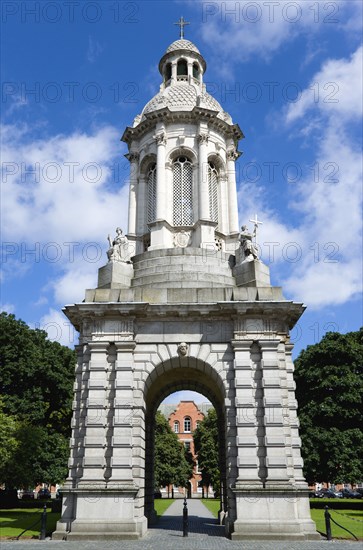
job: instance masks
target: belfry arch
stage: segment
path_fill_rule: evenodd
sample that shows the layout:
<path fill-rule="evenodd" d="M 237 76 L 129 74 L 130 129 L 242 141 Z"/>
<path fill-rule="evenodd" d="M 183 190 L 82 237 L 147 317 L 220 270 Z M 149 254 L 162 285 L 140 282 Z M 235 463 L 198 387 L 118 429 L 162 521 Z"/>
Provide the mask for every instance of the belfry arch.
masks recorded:
<path fill-rule="evenodd" d="M 226 382 L 208 363 L 194 357 L 174 357 L 169 360 L 160 364 L 154 369 L 145 382 L 145 467 L 145 515 L 149 521 L 153 519 L 153 496 L 154 492 L 153 473 L 154 464 L 153 457 L 154 430 L 155 414 L 159 405 L 169 394 L 177 391 L 190 390 L 202 394 L 210 400 L 217 412 L 220 437 L 219 446 L 219 457 L 221 473 L 221 514 L 227 510 L 226 479 L 226 425 L 225 410 Z"/>
<path fill-rule="evenodd" d="M 235 164 L 239 157 L 238 144 L 244 136 L 238 124 L 206 90 L 204 82 L 206 62 L 196 46 L 181 36 L 167 48 L 158 65 L 162 80 L 160 89 L 123 133 L 122 140 L 127 145 L 130 168 L 128 229 L 117 227 L 115 237 L 110 238 L 106 264 L 99 269 L 97 287 L 86 291 L 84 301 L 63 308 L 66 315 L 80 335 L 75 376 L 69 475 L 63 489 L 63 508 L 54 539 L 140 538 L 145 535 L 152 510 L 152 476 L 149 457 L 152 452 L 152 424 L 156 408 L 166 394 L 179 389 L 198 389 L 214 403 L 220 422 L 225 534 L 234 539 L 318 539 L 310 514 L 307 485 L 303 477 L 294 382 L 290 333 L 304 311 L 304 305 L 285 299 L 281 288 L 271 285 L 269 268 L 260 260 L 255 236 L 260 222 L 255 218 L 252 232 L 245 224 L 250 213 L 241 211 L 243 225 L 239 233 Z M 173 161 L 189 158 L 193 168 L 187 167 L 178 184 L 173 176 Z"/>

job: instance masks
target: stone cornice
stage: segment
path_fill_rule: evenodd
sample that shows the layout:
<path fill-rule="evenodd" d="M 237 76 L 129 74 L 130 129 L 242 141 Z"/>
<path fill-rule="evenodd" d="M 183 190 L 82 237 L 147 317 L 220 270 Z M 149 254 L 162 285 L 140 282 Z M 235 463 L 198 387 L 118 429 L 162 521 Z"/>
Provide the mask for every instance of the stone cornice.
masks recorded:
<path fill-rule="evenodd" d="M 149 113 L 145 114 L 143 120 L 135 127 L 128 127 L 127 126 L 120 140 L 129 144 L 134 140 L 140 139 L 146 133 L 154 129 L 156 122 L 164 121 L 168 123 L 172 123 L 178 121 L 199 124 L 201 120 L 208 122 L 209 127 L 218 130 L 224 134 L 226 138 L 229 137 L 237 141 L 245 137 L 238 124 L 230 124 L 217 116 L 219 112 L 212 110 L 197 106 L 190 111 L 171 111 L 167 106 Z M 196 136 L 198 133 L 198 129 L 196 129 Z"/>
<path fill-rule="evenodd" d="M 147 320 L 159 319 L 168 322 L 173 319 L 190 321 L 204 319 L 211 319 L 225 321 L 232 321 L 238 318 L 268 318 L 272 320 L 284 319 L 290 330 L 295 324 L 302 314 L 305 308 L 303 304 L 290 301 L 220 301 L 204 303 L 168 303 L 158 304 L 146 302 L 85 302 L 67 306 L 62 310 L 78 331 L 83 319 L 97 318 L 98 322 L 102 318 L 112 319 L 124 316 L 132 317 L 136 320 L 140 318 Z"/>

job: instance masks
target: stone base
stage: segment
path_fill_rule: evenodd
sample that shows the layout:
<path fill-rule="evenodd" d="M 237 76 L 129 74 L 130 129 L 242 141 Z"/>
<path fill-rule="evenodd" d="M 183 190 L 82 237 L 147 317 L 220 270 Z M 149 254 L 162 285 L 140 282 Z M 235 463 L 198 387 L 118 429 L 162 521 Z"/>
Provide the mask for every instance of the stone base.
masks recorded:
<path fill-rule="evenodd" d="M 317 533 L 315 524 L 311 519 L 309 502 L 307 491 L 296 489 L 274 489 L 270 488 L 263 489 L 234 489 L 236 496 L 237 518 L 233 525 L 231 536 L 232 540 L 320 540 L 321 536 Z"/>
<path fill-rule="evenodd" d="M 114 289 L 125 288 L 130 288 L 132 279 L 134 275 L 133 265 L 123 262 L 114 262 L 110 261 L 109 263 L 99 269 L 98 274 L 98 288 L 110 288 Z"/>
<path fill-rule="evenodd" d="M 271 286 L 270 279 L 270 274 L 269 267 L 264 264 L 258 260 L 254 260 L 252 261 L 246 261 L 238 265 L 238 263 L 233 269 L 233 275 L 235 278 L 237 287 L 238 286 L 267 287 Z M 236 260 L 237 258 L 237 251 L 236 252 Z"/>
<path fill-rule="evenodd" d="M 142 538 L 147 532 L 147 520 L 145 516 L 135 517 L 135 495 L 133 490 L 101 489 L 83 489 L 64 490 L 62 515 L 61 520 L 57 522 L 57 527 L 51 538 L 55 540 L 122 540 L 133 540 Z"/>

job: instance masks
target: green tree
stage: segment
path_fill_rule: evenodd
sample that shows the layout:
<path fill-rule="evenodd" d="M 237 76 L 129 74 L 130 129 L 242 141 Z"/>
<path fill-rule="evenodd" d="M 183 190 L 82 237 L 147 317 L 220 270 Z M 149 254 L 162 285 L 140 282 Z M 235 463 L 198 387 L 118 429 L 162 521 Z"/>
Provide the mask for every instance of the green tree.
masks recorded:
<path fill-rule="evenodd" d="M 217 415 L 215 409 L 210 409 L 203 420 L 199 423 L 197 428 L 193 434 L 195 449 L 198 459 L 198 463 L 202 478 L 202 484 L 208 488 L 209 488 L 210 484 L 218 495 L 220 488 L 219 446 L 219 435 Z"/>
<path fill-rule="evenodd" d="M 301 352 L 295 363 L 296 396 L 298 401 L 304 472 L 309 483 L 324 481 L 337 483 L 342 482 L 354 483 L 362 480 L 361 460 L 363 455 L 362 408 L 363 381 L 362 376 L 363 338 L 363 328 L 359 331 L 343 334 L 330 332 L 324 336 L 320 343 L 310 346 Z"/>
<path fill-rule="evenodd" d="M 46 331 L 29 329 L 26 323 L 4 312 L 0 316 L 0 394 L 2 401 L 2 417 L 9 429 L 11 439 L 15 444 L 8 442 L 6 448 L 7 455 L 0 465 L 0 482 L 5 482 L 10 486 L 30 486 L 39 481 L 58 482 L 65 478 L 67 473 L 68 444 L 70 433 L 72 391 L 74 376 L 75 352 L 55 342 L 48 341 Z"/>
<path fill-rule="evenodd" d="M 176 485 L 182 487 L 186 487 L 188 480 L 192 477 L 193 467 L 187 460 L 184 446 L 179 440 L 176 434 L 172 431 L 166 418 L 157 410 L 155 421 L 155 436 L 154 459 L 154 473 L 155 487 L 163 487 L 171 485 Z"/>

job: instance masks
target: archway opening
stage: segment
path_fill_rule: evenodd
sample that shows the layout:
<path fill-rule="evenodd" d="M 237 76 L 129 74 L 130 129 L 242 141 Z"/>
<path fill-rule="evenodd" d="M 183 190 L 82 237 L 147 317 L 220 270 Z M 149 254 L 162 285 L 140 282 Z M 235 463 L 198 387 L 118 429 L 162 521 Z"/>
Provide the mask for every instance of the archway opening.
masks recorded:
<path fill-rule="evenodd" d="M 207 410 L 207 404 L 216 411 L 218 430 L 218 452 L 220 479 L 217 487 L 209 487 L 210 495 L 205 494 L 206 488 L 200 483 L 201 475 L 196 474 L 197 482 L 192 478 L 188 480 L 184 487 L 174 487 L 174 498 L 182 498 L 186 497 L 199 498 L 209 496 L 213 497 L 215 491 L 219 499 L 219 516 L 223 517 L 227 511 L 226 456 L 226 441 L 225 390 L 221 379 L 214 369 L 202 361 L 194 359 L 192 365 L 184 366 L 182 361 L 177 358 L 158 366 L 149 376 L 145 385 L 145 433 L 146 437 L 145 446 L 145 514 L 151 527 L 156 517 L 154 503 L 155 496 L 165 498 L 169 497 L 165 488 L 155 486 L 154 464 L 156 413 L 159 408 L 168 410 L 164 405 L 174 401 L 172 396 L 164 402 L 165 398 L 177 392 L 192 391 L 198 393 L 205 405 L 200 408 Z M 202 420 L 204 413 L 198 418 L 194 417 L 193 406 L 187 411 L 177 411 L 178 414 L 169 414 L 171 428 L 178 434 L 178 438 L 185 443 L 190 442 L 198 421 Z"/>

